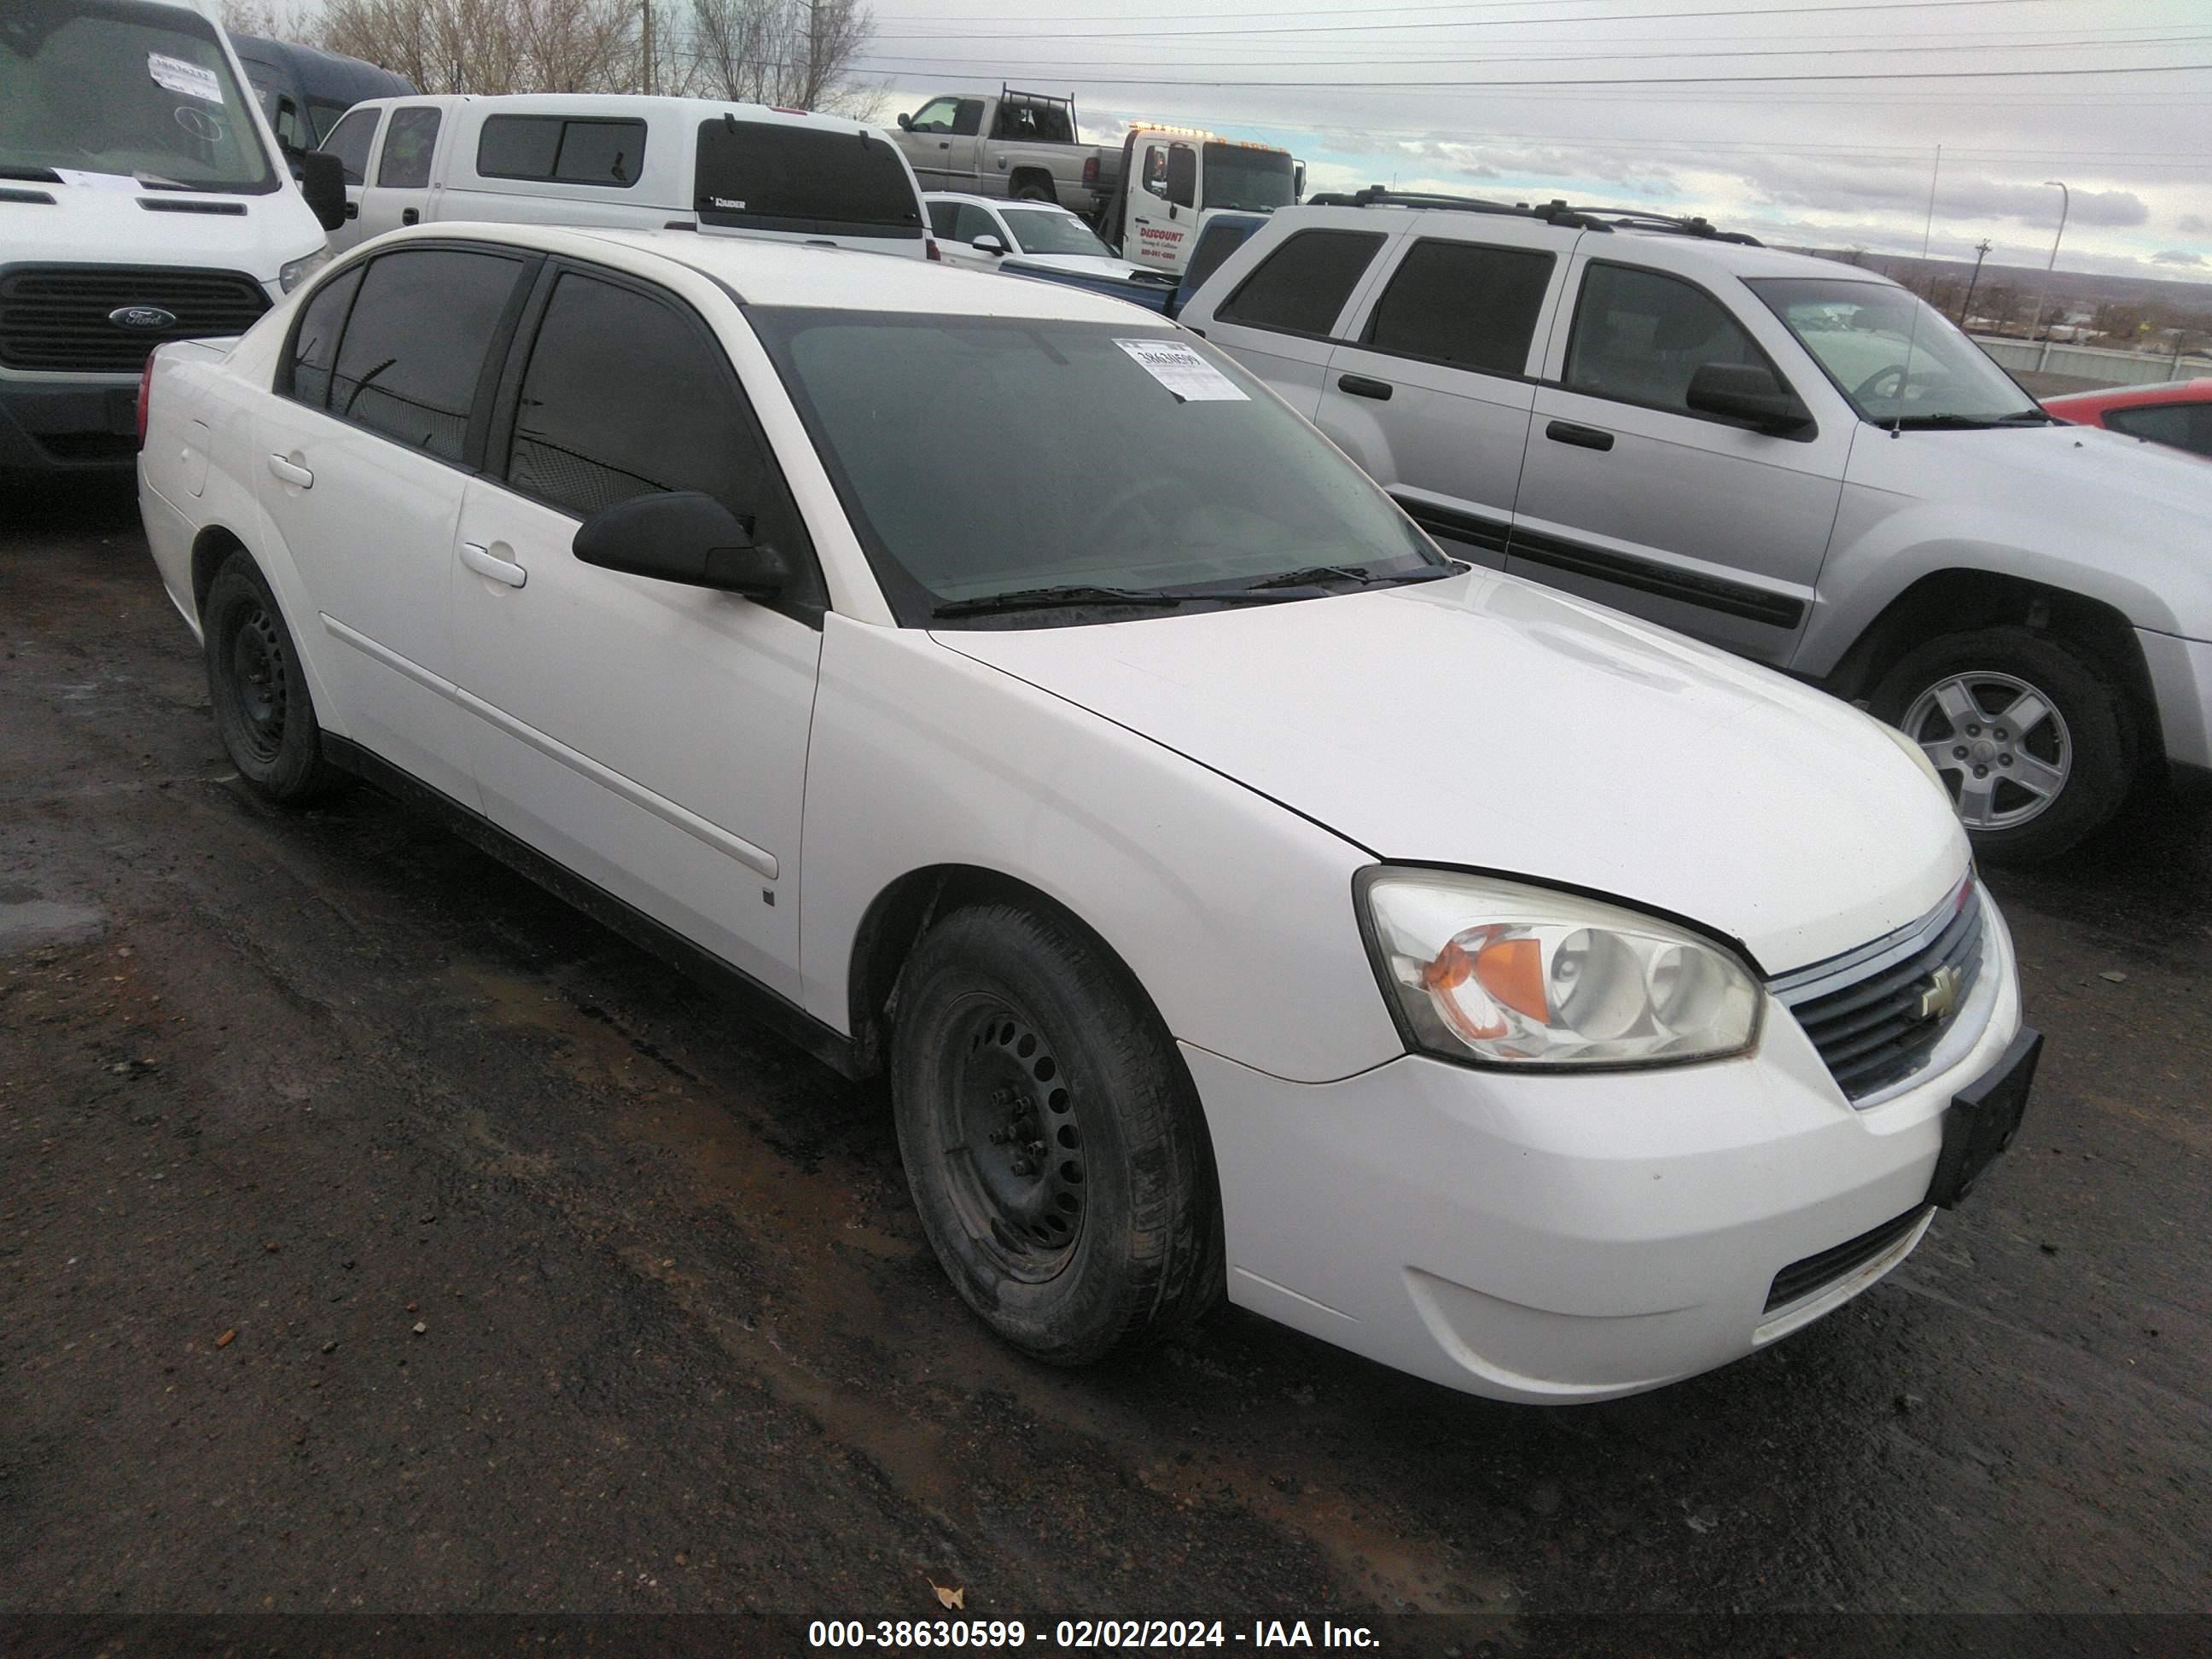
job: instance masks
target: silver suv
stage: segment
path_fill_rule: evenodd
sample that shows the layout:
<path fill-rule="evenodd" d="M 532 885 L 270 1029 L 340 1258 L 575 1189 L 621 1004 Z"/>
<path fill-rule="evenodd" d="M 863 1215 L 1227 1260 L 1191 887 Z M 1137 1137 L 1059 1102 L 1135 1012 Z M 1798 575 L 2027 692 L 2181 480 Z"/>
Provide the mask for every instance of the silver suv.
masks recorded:
<path fill-rule="evenodd" d="M 1902 727 L 1940 769 L 1981 853 L 2022 862 L 2059 854 L 2104 823 L 2142 775 L 2212 786 L 2212 474 L 2196 459 L 2119 434 L 2056 423 L 1966 337 L 1899 285 L 1862 269 L 1774 250 L 1696 221 L 1549 204 L 1530 207 L 1372 191 L 1280 210 L 1194 295 L 1181 319 L 1241 360 L 1326 432 L 1453 552 L 1635 613 L 1817 682 Z"/>

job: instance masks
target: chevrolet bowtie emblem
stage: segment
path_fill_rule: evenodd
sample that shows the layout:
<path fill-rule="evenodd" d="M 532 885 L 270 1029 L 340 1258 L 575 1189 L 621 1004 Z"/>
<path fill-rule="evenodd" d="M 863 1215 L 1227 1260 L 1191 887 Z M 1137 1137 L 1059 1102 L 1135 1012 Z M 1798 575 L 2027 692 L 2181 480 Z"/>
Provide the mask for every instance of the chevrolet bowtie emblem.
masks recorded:
<path fill-rule="evenodd" d="M 1936 970 L 1922 988 L 1916 1009 L 1917 1018 L 1923 1022 L 1940 1019 L 1950 1014 L 1957 1005 L 1964 977 L 1957 966 L 1947 965 Z"/>

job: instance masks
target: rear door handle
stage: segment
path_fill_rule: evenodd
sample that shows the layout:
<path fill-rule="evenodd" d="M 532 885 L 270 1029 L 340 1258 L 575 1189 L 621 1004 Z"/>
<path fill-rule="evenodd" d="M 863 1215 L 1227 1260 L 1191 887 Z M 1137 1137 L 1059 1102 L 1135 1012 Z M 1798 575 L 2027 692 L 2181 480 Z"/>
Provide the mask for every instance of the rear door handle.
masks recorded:
<path fill-rule="evenodd" d="M 1339 389 L 1348 394 L 1386 401 L 1392 398 L 1394 387 L 1389 383 L 1359 375 L 1346 374 L 1340 376 L 1338 382 Z"/>
<path fill-rule="evenodd" d="M 526 572 L 520 564 L 495 556 L 485 546 L 471 544 L 461 544 L 460 558 L 465 566 L 477 574 L 514 588 L 523 588 L 526 580 Z"/>
<path fill-rule="evenodd" d="M 307 467 L 295 463 L 281 455 L 270 454 L 267 460 L 269 471 L 279 479 L 303 489 L 312 488 L 314 479 L 313 472 Z"/>
<path fill-rule="evenodd" d="M 1610 450 L 1614 445 L 1614 435 L 1609 432 L 1560 421 L 1553 421 L 1546 428 L 1546 436 L 1552 441 L 1602 452 Z"/>
<path fill-rule="evenodd" d="M 414 226 L 420 222 L 420 215 L 418 210 L 412 208 L 403 210 L 402 224 L 405 226 Z"/>

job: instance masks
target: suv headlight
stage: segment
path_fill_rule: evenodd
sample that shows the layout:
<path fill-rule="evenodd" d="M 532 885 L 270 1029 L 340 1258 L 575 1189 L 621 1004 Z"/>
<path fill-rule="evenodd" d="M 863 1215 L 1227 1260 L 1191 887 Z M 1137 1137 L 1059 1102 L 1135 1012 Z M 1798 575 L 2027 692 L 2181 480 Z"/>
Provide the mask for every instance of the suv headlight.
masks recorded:
<path fill-rule="evenodd" d="M 1379 867 L 1363 872 L 1356 889 L 1377 972 L 1417 1047 L 1446 1059 L 1510 1066 L 1639 1066 L 1707 1060 L 1746 1051 L 1756 1040 L 1764 995 L 1750 970 L 1724 947 L 1665 921 L 1565 892 L 1448 871 Z"/>
<path fill-rule="evenodd" d="M 299 258 L 285 263 L 280 267 L 279 280 L 281 289 L 287 295 L 333 258 L 331 247 L 325 243 L 315 251 Z"/>

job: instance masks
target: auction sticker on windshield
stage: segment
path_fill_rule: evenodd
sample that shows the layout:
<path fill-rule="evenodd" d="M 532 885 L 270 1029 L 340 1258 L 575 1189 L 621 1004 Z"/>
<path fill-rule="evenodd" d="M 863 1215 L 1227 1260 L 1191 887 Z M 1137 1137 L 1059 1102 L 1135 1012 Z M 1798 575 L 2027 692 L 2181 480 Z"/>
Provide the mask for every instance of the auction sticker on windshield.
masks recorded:
<path fill-rule="evenodd" d="M 1173 394 L 1183 401 L 1247 401 L 1247 395 L 1189 344 L 1172 340 L 1120 338 L 1114 342 Z"/>
<path fill-rule="evenodd" d="M 153 81 L 166 90 L 221 105 L 224 100 L 217 78 L 213 70 L 160 52 L 148 53 L 149 73 Z"/>

